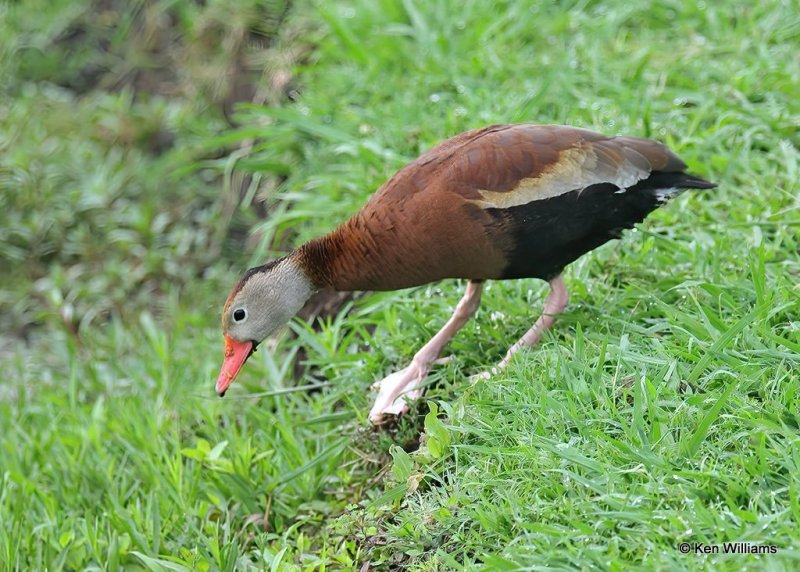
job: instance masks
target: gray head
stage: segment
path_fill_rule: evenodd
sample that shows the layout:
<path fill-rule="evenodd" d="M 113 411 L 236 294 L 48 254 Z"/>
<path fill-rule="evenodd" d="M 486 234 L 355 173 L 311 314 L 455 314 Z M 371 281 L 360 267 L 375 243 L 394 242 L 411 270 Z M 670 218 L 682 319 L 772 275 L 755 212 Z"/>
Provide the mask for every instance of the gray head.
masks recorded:
<path fill-rule="evenodd" d="M 225 340 L 225 358 L 217 384 L 218 393 L 223 394 L 257 345 L 284 325 L 299 311 L 314 292 L 314 287 L 304 271 L 291 256 L 248 270 L 231 292 L 223 308 L 222 323 Z"/>

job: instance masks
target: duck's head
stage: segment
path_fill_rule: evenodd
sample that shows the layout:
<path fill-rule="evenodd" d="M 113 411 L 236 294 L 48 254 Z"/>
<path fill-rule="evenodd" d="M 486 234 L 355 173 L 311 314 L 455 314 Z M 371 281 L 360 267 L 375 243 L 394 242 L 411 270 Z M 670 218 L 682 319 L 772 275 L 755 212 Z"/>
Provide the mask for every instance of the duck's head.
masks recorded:
<path fill-rule="evenodd" d="M 234 287 L 227 299 L 222 312 L 222 324 L 225 343 L 223 364 L 216 385 L 216 392 L 222 397 L 249 357 L 260 343 L 289 321 L 303 306 L 314 291 L 314 287 L 303 270 L 292 257 L 286 257 L 267 264 L 249 269 Z"/>

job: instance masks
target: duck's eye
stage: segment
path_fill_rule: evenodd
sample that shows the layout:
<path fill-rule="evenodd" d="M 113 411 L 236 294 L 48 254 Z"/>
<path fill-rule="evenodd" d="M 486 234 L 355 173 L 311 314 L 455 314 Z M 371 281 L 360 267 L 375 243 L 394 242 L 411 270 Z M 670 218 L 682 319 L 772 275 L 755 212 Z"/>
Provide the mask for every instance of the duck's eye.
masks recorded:
<path fill-rule="evenodd" d="M 246 316 L 246 311 L 242 308 L 237 308 L 233 313 L 233 318 L 236 323 L 241 322 L 245 320 Z"/>

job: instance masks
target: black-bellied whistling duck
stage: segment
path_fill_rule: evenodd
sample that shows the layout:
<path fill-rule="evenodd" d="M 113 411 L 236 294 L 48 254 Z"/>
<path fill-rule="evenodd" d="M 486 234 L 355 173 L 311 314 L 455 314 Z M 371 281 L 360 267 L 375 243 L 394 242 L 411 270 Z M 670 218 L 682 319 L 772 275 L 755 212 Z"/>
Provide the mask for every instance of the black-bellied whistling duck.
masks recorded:
<path fill-rule="evenodd" d="M 222 396 L 258 344 L 292 318 L 316 290 L 327 288 L 340 291 L 401 289 L 449 278 L 469 279 L 466 292 L 445 326 L 413 357 L 410 365 L 378 382 L 379 393 L 368 418 L 375 424 L 407 410 L 407 400 L 421 396 L 421 383 L 447 343 L 478 309 L 483 281 L 534 277 L 549 281 L 551 289 L 542 314 L 528 332 L 510 348 L 498 367 L 504 367 L 519 348 L 533 346 L 567 304 L 568 296 L 561 274 L 564 267 L 585 253 L 616 237 L 685 189 L 712 189 L 715 184 L 685 172 L 686 164 L 661 143 L 637 137 L 609 137 L 573 127 L 546 125 L 497 125 L 460 134 L 427 151 L 384 184 L 355 215 L 332 232 L 303 245 L 281 259 L 248 270 L 229 294 L 222 313 L 225 347 L 224 361 L 215 389 Z"/>

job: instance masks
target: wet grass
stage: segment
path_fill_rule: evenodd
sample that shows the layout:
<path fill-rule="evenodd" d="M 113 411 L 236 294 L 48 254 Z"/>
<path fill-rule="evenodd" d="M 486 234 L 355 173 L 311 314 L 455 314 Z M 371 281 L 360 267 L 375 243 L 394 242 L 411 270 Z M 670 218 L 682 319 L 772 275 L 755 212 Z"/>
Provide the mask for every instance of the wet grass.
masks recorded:
<path fill-rule="evenodd" d="M 86 320 L 76 331 L 45 312 L 27 341 L 5 337 L 0 356 L 6 379 L 0 389 L 0 562 L 5 569 L 357 570 L 368 560 L 375 569 L 447 570 L 630 569 L 795 569 L 800 538 L 800 203 L 798 197 L 800 133 L 800 22 L 796 3 L 580 3 L 529 8 L 522 3 L 362 1 L 297 5 L 291 18 L 315 46 L 311 63 L 297 69 L 295 102 L 284 107 L 240 106 L 236 119 L 244 127 L 193 143 L 211 150 L 252 136 L 254 146 L 225 160 L 223 167 L 256 173 L 245 202 L 263 200 L 270 215 L 256 226 L 251 248 L 205 261 L 194 279 L 152 292 L 153 303 L 132 315 L 109 311 L 106 320 Z M 624 237 L 575 262 L 566 273 L 571 305 L 536 351 L 522 353 L 495 379 L 472 384 L 469 377 L 496 362 L 539 312 L 547 287 L 536 280 L 488 284 L 478 316 L 447 349 L 457 359 L 433 372 L 427 399 L 392 432 L 373 432 L 366 420 L 371 382 L 403 364 L 447 318 L 464 285 L 453 281 L 406 291 L 367 295 L 315 327 L 297 321 L 277 343 L 259 350 L 224 401 L 213 397 L 212 386 L 221 354 L 217 308 L 240 268 L 334 227 L 404 162 L 443 138 L 490 122 L 570 123 L 608 133 L 647 135 L 667 142 L 699 173 L 721 184 L 713 191 L 684 194 Z M 680 554 L 679 543 L 714 545 L 727 541 L 776 546 L 776 555 Z M 302 346 L 307 354 L 305 374 L 293 380 L 293 358 Z M 3 300 L 27 299 L 16 281 Z M 241 206 L 233 222 L 253 219 Z M 46 119 L 39 130 L 59 131 Z"/>

